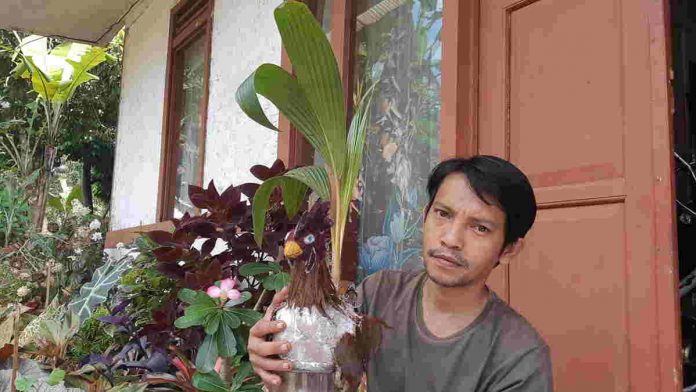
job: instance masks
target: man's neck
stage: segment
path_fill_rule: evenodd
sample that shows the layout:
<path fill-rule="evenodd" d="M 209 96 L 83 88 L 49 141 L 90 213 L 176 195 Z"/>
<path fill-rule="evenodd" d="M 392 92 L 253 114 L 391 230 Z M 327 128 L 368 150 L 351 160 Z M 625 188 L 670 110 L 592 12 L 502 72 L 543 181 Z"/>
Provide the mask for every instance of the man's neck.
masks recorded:
<path fill-rule="evenodd" d="M 427 329 L 434 335 L 440 338 L 445 338 L 462 330 L 472 323 L 481 313 L 486 305 L 489 294 L 486 285 L 450 288 L 440 286 L 426 277 L 422 290 L 422 298 L 423 320 Z"/>
<path fill-rule="evenodd" d="M 432 311 L 445 314 L 460 314 L 477 313 L 481 311 L 485 305 L 489 296 L 489 291 L 485 284 L 476 284 L 458 287 L 444 287 L 439 285 L 426 276 L 423 286 L 423 306 L 428 308 Z"/>

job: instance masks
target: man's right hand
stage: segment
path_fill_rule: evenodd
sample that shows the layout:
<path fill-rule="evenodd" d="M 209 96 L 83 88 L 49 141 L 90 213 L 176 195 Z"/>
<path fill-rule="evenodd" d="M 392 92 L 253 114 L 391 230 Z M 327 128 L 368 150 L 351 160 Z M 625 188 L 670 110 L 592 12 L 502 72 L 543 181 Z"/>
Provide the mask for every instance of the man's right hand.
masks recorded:
<path fill-rule="evenodd" d="M 270 358 L 290 351 L 290 343 L 286 341 L 267 341 L 267 336 L 273 334 L 283 331 L 286 327 L 285 323 L 281 321 L 271 321 L 272 316 L 277 307 L 288 297 L 288 288 L 286 287 L 274 295 L 271 305 L 268 308 L 263 319 L 259 320 L 250 330 L 247 350 L 248 348 L 249 358 L 255 372 L 267 386 L 276 385 L 280 385 L 282 379 L 275 372 L 280 372 L 292 370 L 292 363 L 288 361 Z"/>

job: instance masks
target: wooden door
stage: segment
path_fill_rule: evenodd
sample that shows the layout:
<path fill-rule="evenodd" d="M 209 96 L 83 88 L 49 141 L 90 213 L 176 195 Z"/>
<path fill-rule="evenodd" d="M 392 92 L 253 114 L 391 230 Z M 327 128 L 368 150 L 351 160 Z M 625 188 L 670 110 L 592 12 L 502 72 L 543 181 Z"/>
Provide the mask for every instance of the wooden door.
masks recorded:
<path fill-rule="evenodd" d="M 508 158 L 528 174 L 534 187 L 540 209 L 522 256 L 492 277 L 492 285 L 542 333 L 551 346 L 557 392 L 681 391 L 681 366 L 679 362 L 678 309 L 675 286 L 676 279 L 669 118 L 665 13 L 661 0 L 483 0 L 478 3 L 478 101 L 476 138 L 479 152 Z"/>

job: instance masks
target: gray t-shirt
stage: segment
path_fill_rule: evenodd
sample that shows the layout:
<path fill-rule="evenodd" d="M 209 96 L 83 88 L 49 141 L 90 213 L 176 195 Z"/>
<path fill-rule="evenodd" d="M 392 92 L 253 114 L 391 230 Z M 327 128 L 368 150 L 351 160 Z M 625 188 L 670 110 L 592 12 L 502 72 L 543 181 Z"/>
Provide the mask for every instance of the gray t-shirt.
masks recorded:
<path fill-rule="evenodd" d="M 552 374 L 549 348 L 542 338 L 526 320 L 492 292 L 483 311 L 469 326 L 448 338 L 437 338 L 428 331 L 423 321 L 420 297 L 422 283 L 426 275 L 424 271 L 381 271 L 367 278 L 357 290 L 362 302 L 362 312 L 381 319 L 392 328 L 384 330 L 383 339 L 379 351 L 369 361 L 367 375 L 369 392 L 455 392 L 552 392 Z"/>

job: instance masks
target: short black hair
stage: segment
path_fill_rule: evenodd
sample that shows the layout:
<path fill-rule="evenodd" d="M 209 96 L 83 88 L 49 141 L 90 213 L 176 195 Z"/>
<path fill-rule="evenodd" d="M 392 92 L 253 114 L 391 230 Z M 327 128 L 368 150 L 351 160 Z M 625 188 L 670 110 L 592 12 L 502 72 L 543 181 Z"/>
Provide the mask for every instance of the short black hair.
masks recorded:
<path fill-rule="evenodd" d="M 526 175 L 512 163 L 498 157 L 486 155 L 477 155 L 467 158 L 452 158 L 439 163 L 430 174 L 427 185 L 429 200 L 426 210 L 426 214 L 428 213 L 440 186 L 447 176 L 454 173 L 461 173 L 466 176 L 472 189 L 483 202 L 490 205 L 497 205 L 505 212 L 506 218 L 504 247 L 524 237 L 533 224 L 536 216 L 536 201 L 532 187 Z"/>

